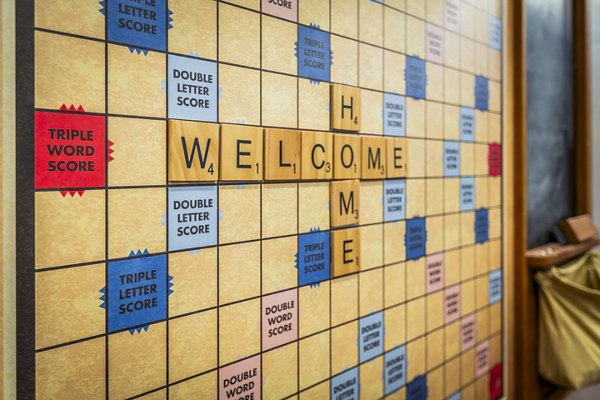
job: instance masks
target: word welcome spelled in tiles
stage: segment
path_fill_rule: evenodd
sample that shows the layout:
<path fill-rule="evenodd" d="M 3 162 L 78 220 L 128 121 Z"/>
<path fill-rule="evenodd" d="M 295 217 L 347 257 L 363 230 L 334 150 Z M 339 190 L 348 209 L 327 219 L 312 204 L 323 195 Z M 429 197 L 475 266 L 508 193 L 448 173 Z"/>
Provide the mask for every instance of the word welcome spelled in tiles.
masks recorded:
<path fill-rule="evenodd" d="M 406 138 L 357 135 L 360 128 L 360 91 L 355 87 L 333 84 L 331 92 L 332 116 L 332 129 L 348 133 L 317 132 L 176 120 L 169 120 L 169 181 L 175 182 L 230 181 L 262 181 L 357 179 L 380 179 L 405 177 L 407 173 L 407 157 Z"/>

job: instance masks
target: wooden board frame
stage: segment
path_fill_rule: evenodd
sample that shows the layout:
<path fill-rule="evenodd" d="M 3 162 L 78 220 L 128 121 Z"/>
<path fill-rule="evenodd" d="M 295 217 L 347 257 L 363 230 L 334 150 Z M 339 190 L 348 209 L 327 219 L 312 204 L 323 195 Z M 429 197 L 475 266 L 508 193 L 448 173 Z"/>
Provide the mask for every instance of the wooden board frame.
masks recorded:
<path fill-rule="evenodd" d="M 34 0 L 16 1 L 16 70 L 16 106 L 16 157 L 18 164 L 16 171 L 16 198 L 20 199 L 16 204 L 16 220 L 20 222 L 16 228 L 16 267 L 19 272 L 16 277 L 16 396 L 20 399 L 33 399 L 31 387 L 35 387 L 35 353 L 30 350 L 35 348 L 35 336 L 31 333 L 35 331 L 35 297 L 31 295 L 35 290 L 35 267 L 34 236 L 35 230 L 34 211 L 34 144 L 29 133 L 34 131 L 34 54 Z"/>
<path fill-rule="evenodd" d="M 515 366 L 531 360 L 524 360 L 522 349 L 523 343 L 519 339 L 523 334 L 515 328 L 522 323 L 524 316 L 516 306 L 521 293 L 532 289 L 523 285 L 531 282 L 525 262 L 526 240 L 526 81 L 526 37 L 525 2 L 521 0 L 505 2 L 504 35 L 506 45 L 503 76 L 504 82 L 504 111 L 503 129 L 505 141 L 504 156 L 504 187 L 505 215 L 504 222 L 506 238 L 504 244 L 506 274 L 504 283 L 506 288 L 506 313 L 505 326 L 507 327 L 506 342 L 507 371 L 505 375 L 508 398 L 516 398 L 517 393 L 522 393 L 523 379 L 529 379 L 530 375 L 515 373 Z"/>

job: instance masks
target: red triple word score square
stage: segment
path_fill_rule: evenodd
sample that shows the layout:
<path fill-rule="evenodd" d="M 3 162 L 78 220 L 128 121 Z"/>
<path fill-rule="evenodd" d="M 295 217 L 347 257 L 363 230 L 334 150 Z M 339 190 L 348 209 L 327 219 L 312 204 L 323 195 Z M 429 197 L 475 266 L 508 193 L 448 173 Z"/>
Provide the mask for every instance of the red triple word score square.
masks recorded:
<path fill-rule="evenodd" d="M 488 156 L 489 176 L 500 176 L 502 172 L 502 148 L 500 144 L 489 144 L 488 151 Z"/>
<path fill-rule="evenodd" d="M 502 397 L 503 391 L 503 375 L 502 364 L 498 364 L 491 368 L 490 372 L 489 381 L 489 399 L 496 400 Z"/>
<path fill-rule="evenodd" d="M 106 144 L 105 117 L 85 114 L 50 112 L 40 112 L 35 113 L 35 189 L 56 188 L 82 188 L 101 187 L 105 186 L 106 156 Z"/>

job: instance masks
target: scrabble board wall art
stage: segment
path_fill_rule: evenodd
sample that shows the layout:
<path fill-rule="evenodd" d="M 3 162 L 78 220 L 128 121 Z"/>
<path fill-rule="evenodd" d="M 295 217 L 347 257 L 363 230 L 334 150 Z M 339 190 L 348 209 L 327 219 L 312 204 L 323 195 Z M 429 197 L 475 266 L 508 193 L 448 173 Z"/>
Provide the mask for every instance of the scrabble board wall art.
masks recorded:
<path fill-rule="evenodd" d="M 17 271 L 20 310 L 18 359 L 23 396 L 40 399 L 254 399 L 497 399 L 503 396 L 502 21 L 502 0 L 23 0 L 29 14 L 22 18 L 18 72 L 28 78 L 18 99 L 31 113 L 20 154 L 30 154 L 18 180 L 20 209 L 29 210 L 19 246 L 23 268 Z"/>

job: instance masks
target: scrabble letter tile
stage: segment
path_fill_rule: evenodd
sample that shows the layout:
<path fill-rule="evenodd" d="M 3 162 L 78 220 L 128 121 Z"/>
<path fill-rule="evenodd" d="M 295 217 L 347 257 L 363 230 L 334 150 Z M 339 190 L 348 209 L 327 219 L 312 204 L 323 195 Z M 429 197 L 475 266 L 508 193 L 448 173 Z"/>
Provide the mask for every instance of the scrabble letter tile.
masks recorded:
<path fill-rule="evenodd" d="M 168 124 L 169 130 L 169 180 L 173 182 L 208 181 L 214 181 L 218 180 L 219 163 L 219 124 L 174 120 L 170 120 Z"/>
<path fill-rule="evenodd" d="M 360 88 L 336 84 L 332 84 L 331 95 L 331 100 L 332 110 L 331 114 L 332 118 L 332 129 L 336 130 L 351 131 L 359 131 L 361 127 L 361 117 L 360 113 L 361 105 Z"/>
<path fill-rule="evenodd" d="M 360 190 L 360 184 L 359 180 L 347 180 L 343 181 L 334 181 L 330 182 L 330 203 L 331 227 L 337 227 L 358 224 L 359 222 L 359 208 L 360 200 L 359 196 Z"/>
<path fill-rule="evenodd" d="M 301 142 L 301 174 L 302 180 L 330 180 L 333 176 L 333 141 L 334 135 L 324 132 L 319 132 L 303 131 Z"/>
<path fill-rule="evenodd" d="M 266 129 L 264 134 L 265 176 L 265 180 L 298 180 L 300 177 L 300 168 L 301 132 L 293 130 L 271 129 Z"/>
<path fill-rule="evenodd" d="M 358 228 L 349 228 L 351 229 L 334 230 L 331 235 L 332 245 L 333 277 L 336 277 L 360 271 L 360 236 Z"/>
<path fill-rule="evenodd" d="M 361 168 L 361 138 L 357 135 L 334 134 L 334 179 L 356 179 L 360 178 Z"/>
<path fill-rule="evenodd" d="M 382 179 L 386 177 L 386 144 L 387 140 L 383 137 L 363 136 L 362 139 L 362 160 L 365 160 L 362 164 L 362 170 L 361 179 Z"/>
<path fill-rule="evenodd" d="M 386 151 L 387 155 L 386 159 L 387 169 L 387 178 L 395 178 L 406 177 L 408 172 L 408 161 L 407 140 L 403 138 L 387 138 Z"/>
<path fill-rule="evenodd" d="M 220 176 L 223 181 L 258 181 L 262 179 L 263 173 L 263 133 L 261 128 L 255 127 L 225 124 L 221 126 L 221 141 L 220 145 L 221 155 Z"/>

